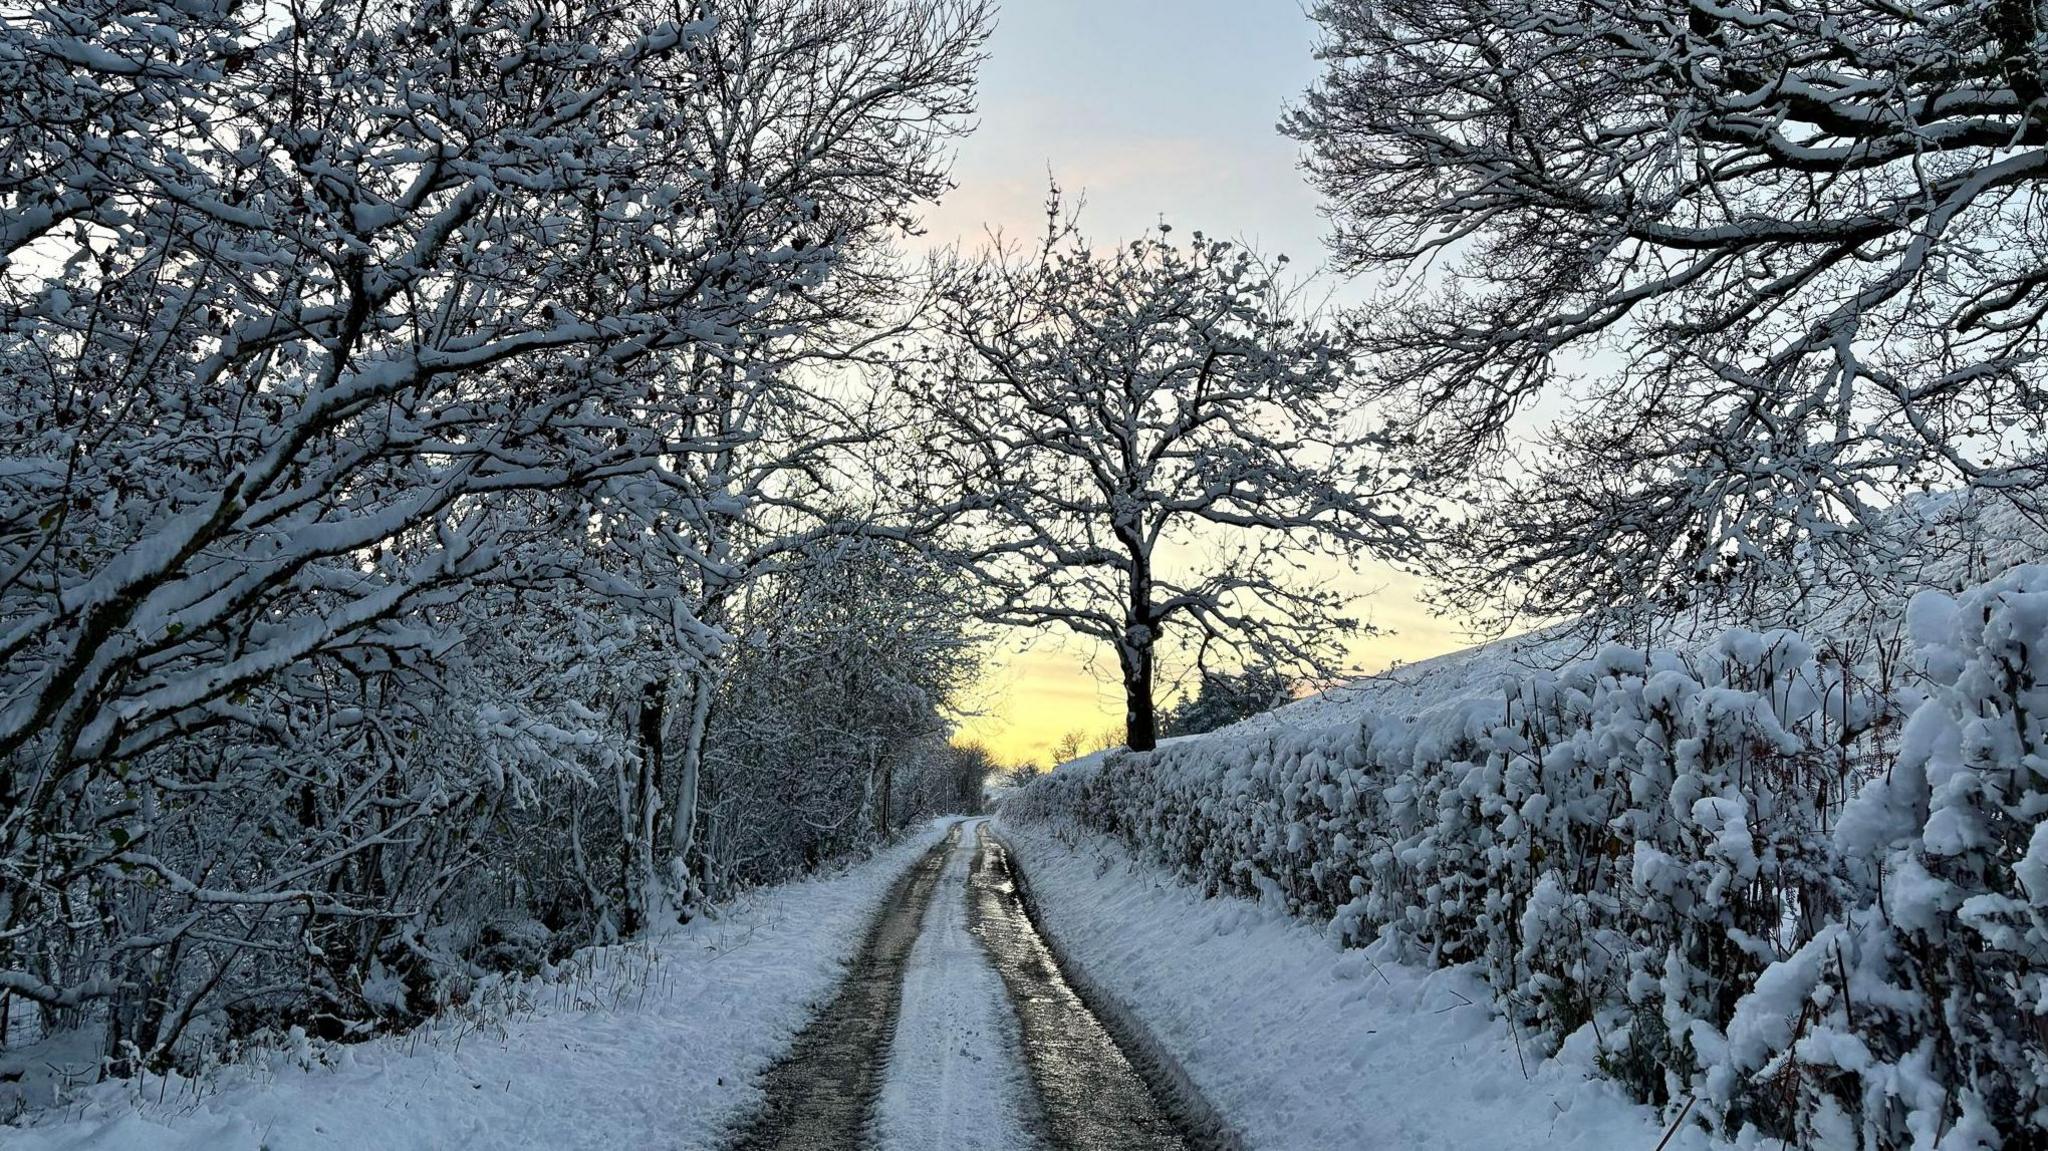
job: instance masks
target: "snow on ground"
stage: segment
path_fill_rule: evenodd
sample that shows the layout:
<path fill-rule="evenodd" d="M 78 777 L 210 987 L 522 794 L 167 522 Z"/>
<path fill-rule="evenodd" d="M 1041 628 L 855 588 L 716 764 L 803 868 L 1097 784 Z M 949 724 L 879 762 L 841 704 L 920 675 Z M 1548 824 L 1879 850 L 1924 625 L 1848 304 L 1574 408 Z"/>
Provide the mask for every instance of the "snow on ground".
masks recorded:
<path fill-rule="evenodd" d="M 765 890 L 657 941 L 648 964 L 634 948 L 605 949 L 591 973 L 570 983 L 532 983 L 533 1008 L 479 1029 L 451 1020 L 408 1034 L 337 1049 L 333 1066 L 228 1069 L 202 1101 L 172 1088 L 165 1102 L 132 1102 L 120 1085 L 105 1085 L 59 1118 L 28 1129 L 0 1128 L 0 1144 L 12 1151 L 253 1151 L 525 1149 L 712 1148 L 728 1120 L 758 1103 L 757 1073 L 784 1051 L 860 945 L 869 916 L 894 881 L 952 822 L 944 821 L 846 871 Z"/>
<path fill-rule="evenodd" d="M 1023 1070 L 1018 1024 L 1001 980 L 980 941 L 969 930 L 967 882 L 974 854 L 973 825 L 964 829 L 934 895 L 906 971 L 901 1009 L 877 1119 L 878 1140 L 883 1151 L 993 1151 L 1030 1146 L 1026 1120 L 1032 1092 Z"/>
<path fill-rule="evenodd" d="M 2038 558 L 2048 549 L 2041 527 L 2002 502 L 1970 504 L 1959 493 L 1919 493 L 1892 509 L 1885 523 L 1894 540 L 1881 585 L 1871 585 L 1846 575 L 1809 573 L 1811 585 L 1796 611 L 1772 620 L 1704 608 L 1674 612 L 1658 619 L 1651 645 L 1688 651 L 1711 641 L 1729 627 L 1791 627 L 1807 634 L 1852 640 L 1865 635 L 1896 636 L 1912 593 L 1927 588 L 1956 591 Z M 1216 748 L 1225 740 L 1246 744 L 1262 743 L 1278 733 L 1357 727 L 1360 720 L 1376 716 L 1405 716 L 1432 711 L 1448 715 L 1447 703 L 1480 697 L 1497 702 L 1503 676 L 1554 669 L 1593 655 L 1599 646 L 1568 622 L 1502 638 L 1392 668 L 1335 686 L 1209 734 L 1160 741 L 1165 746 L 1199 739 Z M 1099 754 L 1060 767 L 1060 771 L 1095 761 Z"/>
<path fill-rule="evenodd" d="M 1376 948 L 1342 951 L 1318 929 L 1272 908 L 1232 898 L 1206 899 L 1161 871 L 1139 864 L 1111 839 L 1036 823 L 1003 824 L 1037 898 L 1045 929 L 1092 981 L 1144 1023 L 1252 1148 L 1396 1148 L 1407 1151 L 1485 1147 L 1492 1151 L 1541 1148 L 1652 1151 L 1666 1132 L 1652 1110 L 1628 1100 L 1615 1085 L 1590 1077 L 1588 1045 L 1575 1040 L 1555 1059 L 1521 1068 L 1515 1039 L 1487 1005 L 1485 984 L 1469 969 L 1425 970 L 1386 961 Z M 1700 1151 L 1717 1145 L 1689 1127 L 1670 1140 L 1670 1151 Z"/>

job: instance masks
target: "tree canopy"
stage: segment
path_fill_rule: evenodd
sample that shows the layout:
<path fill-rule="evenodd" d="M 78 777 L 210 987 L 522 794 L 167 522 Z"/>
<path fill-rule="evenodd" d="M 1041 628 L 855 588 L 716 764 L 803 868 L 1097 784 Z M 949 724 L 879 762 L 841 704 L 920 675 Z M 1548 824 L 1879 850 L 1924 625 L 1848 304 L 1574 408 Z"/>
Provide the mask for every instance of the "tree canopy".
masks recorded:
<path fill-rule="evenodd" d="M 924 411 L 926 467 L 935 488 L 982 493 L 989 509 L 966 519 L 962 550 L 994 597 L 987 616 L 1002 623 L 1060 628 L 1113 649 L 1125 688 L 1128 746 L 1146 750 L 1158 739 L 1154 685 L 1161 651 L 1183 654 L 1205 666 L 1220 662 L 1283 668 L 1304 677 L 1330 674 L 1356 625 L 1343 592 L 1303 571 L 1310 558 L 1405 555 L 1418 539 L 1404 471 L 1382 461 L 1389 434 L 1358 407 L 1349 353 L 1334 333 L 1302 316 L 1269 264 L 1241 245 L 1201 236 L 1177 243 L 1166 230 L 1102 252 L 1090 248 L 1070 227 L 1055 226 L 1035 252 L 996 251 L 942 268 L 933 354 L 912 373 L 908 395 Z"/>

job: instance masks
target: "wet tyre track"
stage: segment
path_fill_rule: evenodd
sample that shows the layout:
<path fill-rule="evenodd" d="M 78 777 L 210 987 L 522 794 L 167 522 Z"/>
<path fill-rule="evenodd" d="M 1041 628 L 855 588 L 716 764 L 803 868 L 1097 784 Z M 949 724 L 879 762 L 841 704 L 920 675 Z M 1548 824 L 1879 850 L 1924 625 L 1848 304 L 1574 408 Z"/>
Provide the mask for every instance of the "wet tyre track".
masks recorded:
<path fill-rule="evenodd" d="M 1025 1066 L 1038 1105 L 1030 1113 L 1024 1147 L 1071 1151 L 1217 1151 L 1236 1147 L 1234 1139 L 1176 1068 L 1150 1056 L 1140 1028 L 1114 1011 L 1099 1015 L 1063 974 L 1060 963 L 1035 926 L 1025 886 L 1002 840 L 978 823 L 972 868 L 965 891 L 969 922 L 1001 980 L 1019 1023 Z M 733 1144 L 733 1151 L 845 1151 L 873 1147 L 874 1116 L 899 1013 L 906 963 L 961 830 L 957 827 L 894 886 L 845 982 L 824 1011 L 800 1034 L 791 1052 L 766 1073 L 764 1103 Z"/>
<path fill-rule="evenodd" d="M 897 1017 L 905 963 L 922 927 L 925 912 L 948 858 L 960 839 L 957 825 L 892 887 L 847 976 L 826 1008 L 799 1034 L 791 1051 L 768 1070 L 764 1082 L 765 1100 L 733 1145 L 734 1151 L 843 1151 L 867 1144 L 875 1102 L 881 1087 Z"/>
<path fill-rule="evenodd" d="M 1040 1100 L 1045 1143 L 1062 1151 L 1225 1151 L 1236 1148 L 1236 1140 L 1178 1071 L 1148 1053 L 1134 1022 L 1099 1012 L 1071 982 L 1034 921 L 1025 886 L 1005 843 L 984 824 L 977 828 L 976 858 L 969 890 L 970 916 L 1008 990 L 1019 1017 L 1029 1071 Z"/>

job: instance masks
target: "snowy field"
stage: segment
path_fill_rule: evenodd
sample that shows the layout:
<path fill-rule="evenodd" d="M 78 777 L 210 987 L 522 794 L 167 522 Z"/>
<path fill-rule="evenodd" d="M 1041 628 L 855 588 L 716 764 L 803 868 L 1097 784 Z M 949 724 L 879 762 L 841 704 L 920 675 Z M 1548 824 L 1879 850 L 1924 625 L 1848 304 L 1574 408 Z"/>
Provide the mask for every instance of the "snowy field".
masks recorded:
<path fill-rule="evenodd" d="M 649 950 L 611 949 L 597 953 L 592 971 L 571 981 L 529 985 L 530 1008 L 481 1027 L 452 1019 L 418 1033 L 333 1049 L 328 1063 L 306 1067 L 286 1055 L 261 1068 L 230 1068 L 199 1097 L 175 1084 L 106 1085 L 40 1127 L 4 1130 L 0 1143 L 10 1151 L 451 1151 L 464 1148 L 563 1151 L 650 1147 L 700 1149 L 716 1146 L 724 1124 L 759 1100 L 753 1076 L 780 1053 L 835 982 L 889 885 L 951 822 L 941 822 L 843 872 L 762 891 L 662 939 Z"/>
<path fill-rule="evenodd" d="M 1423 1151 L 1475 1148 L 1653 1151 L 1667 1133 L 1651 1109 L 1631 1102 L 1612 1084 L 1591 1077 L 1588 1049 L 1570 1044 L 1553 1060 L 1523 1062 L 1509 1029 L 1489 1010 L 1490 993 L 1469 969 L 1427 971 L 1389 961 L 1377 948 L 1341 950 L 1317 928 L 1255 903 L 1228 897 L 1205 899 L 1164 872 L 1137 862 L 1112 840 L 1084 832 L 1056 834 L 1044 823 L 1002 824 L 1029 878 L 1047 931 L 1096 984 L 1140 1019 L 1253 1149 L 1376 1148 Z M 1691 1127 L 1675 1133 L 1667 1148 L 1695 1151 L 1721 1146 Z"/>

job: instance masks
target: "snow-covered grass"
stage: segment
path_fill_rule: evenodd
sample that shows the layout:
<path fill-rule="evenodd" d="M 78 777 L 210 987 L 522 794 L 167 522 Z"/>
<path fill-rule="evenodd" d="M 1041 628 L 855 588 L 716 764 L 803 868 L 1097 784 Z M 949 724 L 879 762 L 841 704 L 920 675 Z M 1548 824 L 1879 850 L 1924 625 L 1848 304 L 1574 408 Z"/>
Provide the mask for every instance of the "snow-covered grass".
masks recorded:
<path fill-rule="evenodd" d="M 1490 992 L 1470 967 L 1433 970 L 1401 963 L 1380 946 L 1345 950 L 1319 929 L 1274 906 L 1232 897 L 1207 898 L 1161 869 L 1135 859 L 1114 840 L 1065 825 L 1007 822 L 1003 826 L 1031 883 L 1044 928 L 1091 981 L 1141 1020 L 1253 1149 L 1358 1148 L 1631 1151 L 1653 1151 L 1666 1132 L 1655 1113 L 1594 1076 L 1589 1051 L 1577 1044 L 1546 1060 L 1521 1051 L 1507 1024 L 1490 1009 Z M 1697 1129 L 1677 1132 L 1669 1147 L 1697 1151 L 1713 1144 Z"/>
<path fill-rule="evenodd" d="M 498 1005 L 444 1018 L 416 1032 L 349 1046 L 280 1052 L 262 1064 L 226 1067 L 201 1084 L 103 1084 L 58 1113 L 43 1113 L 34 1127 L 0 1127 L 0 1144 L 12 1151 L 426 1151 L 656 1147 L 700 1150 L 716 1146 L 723 1126 L 759 1101 L 754 1076 L 781 1053 L 839 978 L 889 884 L 953 822 L 940 820 L 917 835 L 843 871 L 759 891 L 652 943 L 590 951 L 555 981 L 533 980 Z"/>

